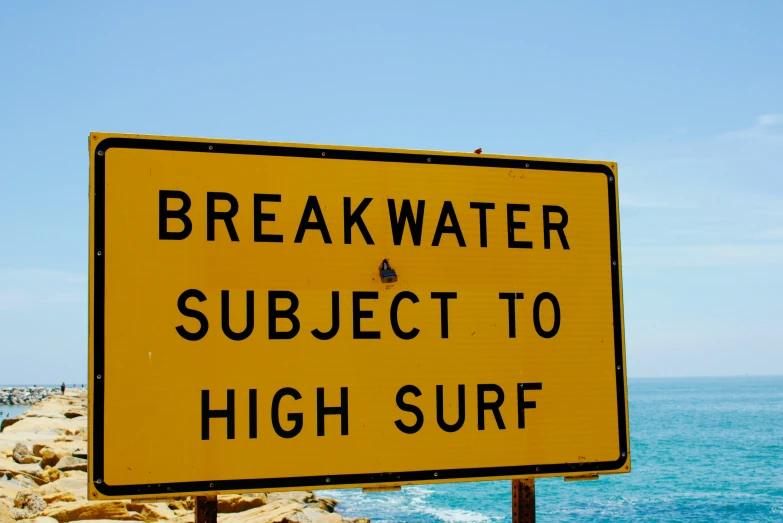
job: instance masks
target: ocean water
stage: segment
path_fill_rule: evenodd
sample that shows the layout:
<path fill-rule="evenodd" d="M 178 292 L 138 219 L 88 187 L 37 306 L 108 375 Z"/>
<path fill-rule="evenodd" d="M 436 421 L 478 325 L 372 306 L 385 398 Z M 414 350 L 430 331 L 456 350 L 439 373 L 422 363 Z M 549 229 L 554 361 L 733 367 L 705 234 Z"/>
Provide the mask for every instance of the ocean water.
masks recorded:
<path fill-rule="evenodd" d="M 629 381 L 629 401 L 632 447 L 632 473 L 601 477 L 598 481 L 566 483 L 561 479 L 541 479 L 536 481 L 537 521 L 546 522 L 783 522 L 783 377 L 732 378 L 638 379 Z M 321 491 L 321 495 L 339 500 L 338 510 L 348 517 L 371 517 L 374 522 L 470 523 L 511 521 L 510 481 L 487 482 L 403 487 L 401 492 L 366 494 L 357 489 Z"/>
<path fill-rule="evenodd" d="M 0 419 L 8 417 L 13 418 L 21 414 L 31 407 L 28 405 L 0 405 Z"/>

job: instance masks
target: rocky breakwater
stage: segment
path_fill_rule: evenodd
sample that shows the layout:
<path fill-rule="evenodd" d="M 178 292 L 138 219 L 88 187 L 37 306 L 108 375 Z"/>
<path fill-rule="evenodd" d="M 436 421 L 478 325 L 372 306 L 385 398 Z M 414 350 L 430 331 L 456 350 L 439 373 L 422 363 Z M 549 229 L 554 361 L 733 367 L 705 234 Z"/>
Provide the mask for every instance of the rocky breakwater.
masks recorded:
<path fill-rule="evenodd" d="M 60 394 L 60 389 L 48 387 L 0 387 L 0 405 L 32 405 L 36 404 L 45 398 L 52 395 Z"/>
<path fill-rule="evenodd" d="M 189 498 L 157 503 L 140 502 L 132 500 L 87 501 L 87 390 L 71 389 L 64 395 L 51 395 L 19 417 L 16 422 L 0 431 L 0 523 L 30 522 L 49 523 L 128 521 L 185 523 L 194 521 L 194 499 Z M 311 492 L 280 493 L 218 496 L 218 523 L 369 523 L 369 519 L 344 519 L 335 509 L 337 502 L 327 498 L 318 498 Z"/>

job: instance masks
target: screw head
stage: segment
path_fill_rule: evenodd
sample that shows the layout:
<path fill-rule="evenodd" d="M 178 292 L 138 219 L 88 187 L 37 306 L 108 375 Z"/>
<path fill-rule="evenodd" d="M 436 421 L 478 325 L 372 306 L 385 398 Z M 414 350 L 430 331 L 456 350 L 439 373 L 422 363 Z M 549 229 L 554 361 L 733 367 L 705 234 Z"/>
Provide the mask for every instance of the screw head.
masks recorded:
<path fill-rule="evenodd" d="M 100 379 L 98 380 L 102 379 L 102 375 L 100 374 L 99 374 L 97 375 L 97 379 Z"/>
<path fill-rule="evenodd" d="M 540 468 L 538 467 L 536 467 L 536 472 L 539 472 L 540 470 Z"/>
<path fill-rule="evenodd" d="M 616 260 L 612 260 L 612 265 L 615 266 L 617 265 L 617 261 Z"/>
<path fill-rule="evenodd" d="M 99 479 L 96 479 L 95 483 L 98 484 L 102 484 L 102 479 L 98 478 Z"/>
<path fill-rule="evenodd" d="M 330 481 L 330 478 L 326 478 L 326 483 L 330 483 L 331 479 Z"/>
<path fill-rule="evenodd" d="M 327 155 L 325 154 L 327 153 L 323 152 L 321 153 L 322 157 L 324 157 Z"/>
<path fill-rule="evenodd" d="M 434 477 L 438 477 L 438 472 L 435 472 L 434 475 Z"/>
<path fill-rule="evenodd" d="M 626 452 L 622 452 L 621 455 L 622 457 L 626 457 Z"/>
<path fill-rule="evenodd" d="M 100 256 L 102 256 L 102 251 L 97 251 L 97 255 Z"/>
<path fill-rule="evenodd" d="M 611 182 L 612 180 L 613 182 L 613 176 L 609 176 L 608 180 Z"/>
<path fill-rule="evenodd" d="M 211 145 L 209 145 L 208 148 L 208 150 L 212 151 L 213 150 L 213 146 Z"/>
<path fill-rule="evenodd" d="M 209 486 L 210 488 L 214 488 L 214 483 L 210 483 Z"/>
<path fill-rule="evenodd" d="M 104 156 L 104 151 L 102 150 L 98 150 L 97 153 L 98 156 Z"/>
<path fill-rule="evenodd" d="M 431 158 L 427 158 L 427 162 L 430 163 L 431 162 Z"/>
<path fill-rule="evenodd" d="M 526 163 L 525 166 L 527 169 L 529 167 L 529 163 Z"/>
<path fill-rule="evenodd" d="M 617 370 L 621 370 L 621 366 L 618 365 L 617 368 Z"/>

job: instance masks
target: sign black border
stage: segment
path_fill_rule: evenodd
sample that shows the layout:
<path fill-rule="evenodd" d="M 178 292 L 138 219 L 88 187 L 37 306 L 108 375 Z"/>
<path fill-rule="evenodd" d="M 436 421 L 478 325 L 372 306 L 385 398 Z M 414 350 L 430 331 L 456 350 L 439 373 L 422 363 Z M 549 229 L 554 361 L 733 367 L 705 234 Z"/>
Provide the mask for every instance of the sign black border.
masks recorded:
<path fill-rule="evenodd" d="M 94 488 L 104 495 L 120 497 L 173 496 L 191 493 L 294 488 L 324 488 L 373 484 L 396 484 L 412 482 L 442 482 L 471 479 L 568 474 L 591 474 L 620 470 L 629 459 L 626 415 L 620 267 L 616 197 L 616 179 L 611 169 L 601 164 L 474 156 L 461 156 L 421 152 L 393 152 L 339 149 L 314 146 L 292 146 L 153 139 L 149 138 L 110 137 L 101 141 L 94 149 L 93 162 L 94 167 L 93 260 L 93 377 L 93 422 L 92 480 Z M 609 216 L 611 262 L 617 401 L 620 455 L 615 461 L 416 471 L 257 479 L 196 481 L 164 484 L 110 485 L 103 481 L 104 463 L 105 354 L 104 327 L 105 257 L 105 226 L 105 153 L 112 148 L 291 157 L 424 164 L 468 166 L 591 173 L 601 173 L 607 176 Z"/>

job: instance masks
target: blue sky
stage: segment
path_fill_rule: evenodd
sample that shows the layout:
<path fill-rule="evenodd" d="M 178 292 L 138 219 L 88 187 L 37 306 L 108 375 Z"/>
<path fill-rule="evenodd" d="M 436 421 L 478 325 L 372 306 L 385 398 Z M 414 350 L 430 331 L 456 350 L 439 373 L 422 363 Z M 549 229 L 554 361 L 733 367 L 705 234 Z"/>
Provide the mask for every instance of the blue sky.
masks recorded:
<path fill-rule="evenodd" d="M 13 3 L 2 6 L 0 25 L 0 383 L 84 382 L 87 372 L 88 132 L 102 131 L 468 151 L 480 147 L 491 153 L 615 160 L 619 163 L 628 369 L 631 376 L 679 376 L 783 374 L 783 178 L 780 164 L 783 151 L 783 2 L 692 2 L 495 2 L 293 3 L 108 2 Z"/>

